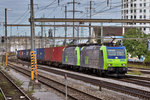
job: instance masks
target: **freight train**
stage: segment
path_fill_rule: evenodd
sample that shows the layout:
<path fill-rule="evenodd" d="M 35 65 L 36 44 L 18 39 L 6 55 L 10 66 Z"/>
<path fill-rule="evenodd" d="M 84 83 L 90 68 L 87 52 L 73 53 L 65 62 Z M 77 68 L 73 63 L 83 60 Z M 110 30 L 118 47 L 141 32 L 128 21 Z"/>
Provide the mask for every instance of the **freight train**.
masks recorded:
<path fill-rule="evenodd" d="M 127 71 L 127 52 L 124 46 L 114 47 L 107 46 L 101 45 L 103 46 L 97 45 L 78 46 L 80 45 L 76 46 L 70 46 L 64 47 L 66 46 L 59 47 L 41 48 L 39 48 L 35 50 L 37 55 L 37 62 L 40 63 L 62 67 L 71 68 L 74 70 L 88 72 L 92 72 L 101 75 L 101 76 L 106 75 L 124 76 Z M 25 61 L 30 61 L 30 49 L 26 50 L 21 50 L 17 51 L 17 55 L 18 59 L 27 60 Z"/>

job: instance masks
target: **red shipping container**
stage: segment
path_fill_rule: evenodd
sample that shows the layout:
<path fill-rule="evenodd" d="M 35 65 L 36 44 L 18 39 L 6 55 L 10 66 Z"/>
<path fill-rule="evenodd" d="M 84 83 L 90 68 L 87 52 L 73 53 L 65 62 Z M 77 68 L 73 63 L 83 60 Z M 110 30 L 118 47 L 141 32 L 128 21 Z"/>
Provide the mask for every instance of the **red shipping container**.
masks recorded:
<path fill-rule="evenodd" d="M 53 54 L 52 47 L 49 48 L 45 48 L 45 61 L 51 61 L 52 57 L 52 52 Z"/>
<path fill-rule="evenodd" d="M 23 53 L 21 49 L 20 51 L 20 56 L 21 60 L 23 56 Z"/>
<path fill-rule="evenodd" d="M 53 52 L 52 55 L 53 53 L 52 58 L 51 60 L 55 62 L 59 62 L 62 63 L 62 57 L 63 49 L 66 47 L 62 46 L 64 47 L 53 47 Z"/>

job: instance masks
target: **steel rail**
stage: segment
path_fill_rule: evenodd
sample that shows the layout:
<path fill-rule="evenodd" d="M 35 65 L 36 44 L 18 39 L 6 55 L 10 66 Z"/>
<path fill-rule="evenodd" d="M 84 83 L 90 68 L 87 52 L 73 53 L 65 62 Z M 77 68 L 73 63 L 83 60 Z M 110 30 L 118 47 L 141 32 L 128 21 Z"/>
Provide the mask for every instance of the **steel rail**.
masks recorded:
<path fill-rule="evenodd" d="M 68 85 L 68 90 L 73 91 L 69 93 L 68 91 L 68 95 L 71 99 L 72 98 L 76 100 L 79 100 L 83 98 L 81 97 L 82 98 L 77 98 L 81 95 L 84 95 L 84 97 L 87 97 L 86 100 L 102 100 L 99 98 L 94 96 L 87 93 L 81 91 L 77 89 L 73 88 L 69 86 Z M 65 94 L 65 91 L 60 90 L 59 88 L 53 87 L 55 86 L 51 83 L 59 84 L 56 86 L 61 85 L 65 87 L 65 84 L 58 82 L 54 80 L 48 78 L 44 76 L 38 75 L 39 79 L 39 83 L 40 82 L 52 88 L 53 88 L 62 93 Z M 19 70 L 18 68 L 15 68 L 19 66 L 17 66 L 9 63 L 9 65 L 7 65 L 14 69 L 30 77 L 30 70 L 29 70 L 22 68 L 19 67 Z M 74 92 L 76 93 L 75 97 L 74 94 L 71 93 Z M 14 67 L 12 66 L 16 66 Z M 49 83 L 51 84 L 48 84 Z"/>
<path fill-rule="evenodd" d="M 7 100 L 7 99 L 2 89 L 0 87 L 0 92 L 1 92 L 5 100 Z"/>
<path fill-rule="evenodd" d="M 150 78 L 145 77 L 141 77 L 130 75 L 126 75 L 125 79 L 126 78 L 130 79 L 128 78 L 132 79 L 130 78 L 135 79 L 141 80 L 150 81 Z M 20 62 L 24 65 L 28 65 L 29 67 L 30 63 L 27 61 L 17 60 Z M 42 69 L 42 65 L 39 64 L 38 67 L 39 65 Z M 15 60 L 11 61 L 13 60 L 10 61 L 15 62 Z"/>
<path fill-rule="evenodd" d="M 56 70 L 43 67 L 44 68 L 42 68 L 41 64 L 39 68 L 43 70 L 51 72 L 59 75 L 63 75 L 63 77 L 66 73 L 68 77 L 72 78 L 86 82 L 91 83 L 95 85 L 103 87 L 109 89 L 116 91 L 117 91 L 128 94 L 135 96 L 140 97 L 145 99 L 150 98 L 150 92 L 138 89 L 136 89 L 134 88 L 121 85 L 120 85 L 113 83 L 102 81 L 95 79 L 90 78 L 83 76 L 73 74 L 69 73 Z"/>
<path fill-rule="evenodd" d="M 68 90 L 72 91 L 72 92 L 70 92 L 72 94 L 72 92 L 78 92 L 78 94 L 83 95 L 84 94 L 85 96 L 87 96 L 87 99 L 86 100 L 94 100 L 95 99 L 95 100 L 100 100 L 101 99 L 84 92 L 81 92 L 80 90 L 76 89 L 69 86 L 68 86 Z M 65 87 L 65 84 L 55 81 L 44 76 L 39 75 L 41 79 L 41 78 L 45 80 L 45 79 L 51 81 L 51 84 L 52 84 L 52 82 L 56 84 L 56 83 Z M 79 98 L 77 97 L 77 94 L 76 97 L 73 98 L 78 100 Z M 44 81 L 40 81 L 45 84 L 45 82 Z M 62 92 L 65 94 L 65 91 Z M 70 95 L 71 97 L 73 97 Z M 71 89 L 71 90 L 70 89 Z M 68 92 L 69 93 L 69 92 Z M 82 99 L 82 98 L 81 98 Z"/>
<path fill-rule="evenodd" d="M 41 69 L 45 71 L 48 71 L 53 72 L 57 74 L 65 76 L 63 75 L 66 74 L 68 75 L 68 77 L 83 81 L 94 84 L 98 86 L 105 87 L 103 88 L 111 89 L 117 91 L 121 91 L 119 92 L 130 94 L 134 96 L 145 98 L 150 98 L 150 92 L 137 89 L 121 85 L 120 85 L 113 83 L 102 81 L 90 78 L 84 77 L 85 76 L 76 75 L 68 73 L 64 72 L 66 73 L 59 71 L 54 70 L 56 71 L 52 70 L 54 69 L 44 68 L 40 68 L 43 66 L 40 66 L 39 69 Z M 147 94 L 149 95 L 144 95 Z"/>
<path fill-rule="evenodd" d="M 13 83 L 13 87 L 14 85 L 20 92 L 21 93 L 24 95 L 27 100 L 32 100 L 18 87 L 11 79 L 10 80 L 8 76 L 1 71 L 0 70 L 0 74 L 1 72 L 12 85 Z"/>
<path fill-rule="evenodd" d="M 150 68 L 144 68 L 132 67 L 127 67 L 131 69 L 136 69 L 145 70 L 149 70 L 150 72 Z"/>
<path fill-rule="evenodd" d="M 145 77 L 141 77 L 130 75 L 125 75 L 127 76 L 123 79 L 120 79 L 120 81 L 124 81 L 132 83 L 143 86 L 150 87 L 150 83 L 148 82 L 143 82 L 146 81 L 150 81 L 150 78 Z M 19 60 L 19 62 L 20 62 L 24 65 L 28 65 L 29 67 L 30 63 L 26 61 Z M 41 67 L 43 66 L 39 65 L 41 69 L 43 68 Z M 15 60 L 11 61 L 13 60 L 10 61 L 15 62 Z M 136 81 L 132 81 L 135 79 L 136 79 Z M 113 77 L 113 79 L 114 79 L 114 78 Z M 145 81 L 142 81 L 143 80 Z M 144 83 L 145 83 L 145 84 L 144 85 Z"/>
<path fill-rule="evenodd" d="M 139 70 L 141 73 L 146 74 L 150 74 L 150 71 Z M 129 72 L 134 71 L 132 69 L 128 69 L 128 71 L 131 71 Z"/>
<path fill-rule="evenodd" d="M 121 81 L 135 84 L 139 85 L 150 88 L 150 82 L 147 82 L 136 79 L 130 78 L 118 79 L 114 79 L 114 78 L 112 79 Z"/>
<path fill-rule="evenodd" d="M 142 77 L 130 75 L 126 75 L 127 78 L 138 79 L 148 81 L 150 81 L 150 78 L 146 77 Z"/>

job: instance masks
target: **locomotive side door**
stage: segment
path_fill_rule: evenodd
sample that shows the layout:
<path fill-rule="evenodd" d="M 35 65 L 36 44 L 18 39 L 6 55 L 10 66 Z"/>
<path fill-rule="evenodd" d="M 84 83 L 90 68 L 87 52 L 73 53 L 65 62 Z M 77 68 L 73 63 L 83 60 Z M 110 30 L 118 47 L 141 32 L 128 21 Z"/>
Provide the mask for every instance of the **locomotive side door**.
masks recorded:
<path fill-rule="evenodd" d="M 77 50 L 78 49 L 74 48 L 74 65 L 77 65 Z"/>
<path fill-rule="evenodd" d="M 103 57 L 103 50 L 100 50 L 99 53 L 99 63 L 100 69 L 103 69 L 104 62 Z"/>

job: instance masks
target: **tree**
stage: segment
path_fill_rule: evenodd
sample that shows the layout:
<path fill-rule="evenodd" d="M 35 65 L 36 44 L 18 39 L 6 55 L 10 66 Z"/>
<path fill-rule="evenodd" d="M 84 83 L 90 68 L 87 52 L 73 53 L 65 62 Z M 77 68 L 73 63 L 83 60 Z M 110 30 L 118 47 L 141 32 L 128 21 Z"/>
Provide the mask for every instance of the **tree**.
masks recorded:
<path fill-rule="evenodd" d="M 146 56 L 147 52 L 147 40 L 140 40 L 137 38 L 145 38 L 148 36 L 146 34 L 139 29 L 130 29 L 126 34 L 125 32 L 124 38 L 136 38 L 138 39 L 130 40 L 124 40 L 123 43 L 126 48 L 128 53 L 130 53 L 132 57 L 138 56 L 139 60 L 143 54 L 143 56 Z"/>
<path fill-rule="evenodd" d="M 150 52 L 147 52 L 146 58 L 145 58 L 144 62 L 146 65 L 150 65 Z"/>

